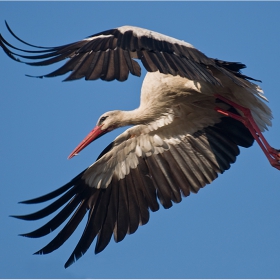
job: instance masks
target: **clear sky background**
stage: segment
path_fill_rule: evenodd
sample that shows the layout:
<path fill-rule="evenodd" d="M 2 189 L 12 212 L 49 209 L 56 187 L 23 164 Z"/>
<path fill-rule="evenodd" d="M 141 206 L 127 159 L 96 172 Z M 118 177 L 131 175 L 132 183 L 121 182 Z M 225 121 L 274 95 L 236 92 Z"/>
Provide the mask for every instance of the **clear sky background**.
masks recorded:
<path fill-rule="evenodd" d="M 29 239 L 16 235 L 34 230 L 48 220 L 31 222 L 14 219 L 8 215 L 30 213 L 41 209 L 42 205 L 24 205 L 17 202 L 45 194 L 66 183 L 94 161 L 103 148 L 119 134 L 121 130 L 110 133 L 90 145 L 77 157 L 69 161 L 67 156 L 93 127 L 101 113 L 115 109 L 129 110 L 138 107 L 141 83 L 143 78 L 131 77 L 125 82 L 84 81 L 62 82 L 65 77 L 46 79 L 30 79 L 24 74 L 39 75 L 50 72 L 60 66 L 42 67 L 32 67 L 12 61 L 0 50 L 1 73 L 0 78 L 0 128 L 1 134 L 0 147 L 1 193 L 0 216 L 1 220 L 0 241 L 0 277 L 7 278 L 243 278 L 280 278 L 280 171 L 272 168 L 256 143 L 249 149 L 241 149 L 241 154 L 229 170 L 197 194 L 193 194 L 168 210 L 161 209 L 151 215 L 150 222 L 117 244 L 113 240 L 101 254 L 94 255 L 94 243 L 81 259 L 65 270 L 64 265 L 81 236 L 85 221 L 63 246 L 51 254 L 42 256 L 32 254 L 47 244 L 58 231 L 39 239 Z M 280 91 L 279 87 L 280 43 L 280 2 L 272 2 L 79 2 L 0 2 L 0 31 L 7 40 L 21 47 L 8 33 L 4 23 L 6 19 L 17 35 L 30 43 L 46 46 L 54 46 L 73 42 L 95 33 L 124 25 L 133 25 L 150 29 L 189 42 L 210 57 L 245 63 L 248 67 L 242 73 L 262 80 L 262 86 L 270 102 L 270 106 L 274 113 L 273 127 L 265 135 L 272 146 L 280 148 Z"/>

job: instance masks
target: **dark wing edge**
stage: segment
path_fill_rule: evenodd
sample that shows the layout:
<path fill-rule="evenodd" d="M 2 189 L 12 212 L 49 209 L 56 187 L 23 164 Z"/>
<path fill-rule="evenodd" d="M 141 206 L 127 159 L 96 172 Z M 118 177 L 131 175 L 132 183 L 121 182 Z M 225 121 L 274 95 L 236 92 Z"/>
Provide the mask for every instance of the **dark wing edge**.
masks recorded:
<path fill-rule="evenodd" d="M 199 189 L 210 183 L 217 178 L 218 173 L 222 173 L 234 163 L 239 152 L 238 146 L 249 147 L 253 144 L 254 139 L 242 123 L 224 116 L 219 123 L 187 136 L 180 144 L 172 146 L 164 153 L 144 158 L 140 157 L 137 168 L 131 169 L 129 174 L 124 179 L 118 180 L 115 175 L 106 189 L 97 189 L 88 187 L 82 179 L 84 171 L 63 187 L 38 199 L 27 201 L 27 203 L 36 203 L 57 197 L 55 201 L 43 209 L 32 214 L 14 217 L 26 220 L 36 220 L 47 216 L 64 206 L 51 220 L 37 230 L 21 235 L 36 238 L 49 234 L 69 219 L 57 235 L 43 248 L 34 254 L 47 254 L 57 249 L 70 237 L 84 217 L 88 213 L 87 223 L 83 233 L 76 247 L 66 263 L 65 267 L 69 266 L 84 255 L 96 237 L 95 254 L 101 252 L 109 243 L 113 234 L 116 243 L 122 241 L 126 235 L 134 233 L 140 225 L 146 224 L 149 220 L 150 211 L 154 212 L 159 210 L 159 201 L 165 209 L 170 208 L 174 203 L 178 203 L 192 192 L 197 193 Z M 110 145 L 103 151 L 107 151 L 114 146 Z"/>
<path fill-rule="evenodd" d="M 237 84 L 243 87 L 248 87 L 247 80 L 257 80 L 241 74 L 240 70 L 246 65 L 236 62 L 228 62 L 215 59 L 209 58 L 197 49 L 189 46 L 182 41 L 170 39 L 170 37 L 160 35 L 167 40 L 162 40 L 152 36 L 156 33 L 151 32 L 152 35 L 138 35 L 137 29 L 132 27 L 125 31 L 119 31 L 122 29 L 112 29 L 92 35 L 83 40 L 73 43 L 56 47 L 46 47 L 36 46 L 28 43 L 16 36 L 6 22 L 9 33 L 19 41 L 24 44 L 41 50 L 26 50 L 15 47 L 9 43 L 0 35 L 0 45 L 8 56 L 14 60 L 34 66 L 44 66 L 53 64 L 68 58 L 65 64 L 56 70 L 46 75 L 36 76 L 27 75 L 40 78 L 47 77 L 53 77 L 63 75 L 69 72 L 73 72 L 63 81 L 68 81 L 83 78 L 87 80 L 92 80 L 101 79 L 106 81 L 110 81 L 114 80 L 123 81 L 127 80 L 129 73 L 136 76 L 141 76 L 141 69 L 135 59 L 140 59 L 143 65 L 147 71 L 152 72 L 159 71 L 164 74 L 179 75 L 188 79 L 208 82 L 215 85 L 221 85 L 221 81 L 215 77 L 211 69 L 215 69 L 227 76 Z M 31 55 L 26 55 L 13 52 L 12 49 L 25 53 L 33 54 Z M 31 60 L 39 60 L 35 62 L 24 62 L 20 58 Z"/>

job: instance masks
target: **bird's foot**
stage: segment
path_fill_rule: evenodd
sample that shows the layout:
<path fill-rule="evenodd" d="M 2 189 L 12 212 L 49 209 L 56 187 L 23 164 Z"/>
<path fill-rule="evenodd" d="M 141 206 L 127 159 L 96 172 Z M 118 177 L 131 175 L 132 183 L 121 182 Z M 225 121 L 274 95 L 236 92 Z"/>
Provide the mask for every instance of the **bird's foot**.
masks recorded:
<path fill-rule="evenodd" d="M 268 158 L 271 165 L 277 169 L 280 170 L 280 150 L 278 149 L 277 149 L 270 147 L 270 149 L 268 149 L 268 155 L 270 155 L 270 158 Z"/>

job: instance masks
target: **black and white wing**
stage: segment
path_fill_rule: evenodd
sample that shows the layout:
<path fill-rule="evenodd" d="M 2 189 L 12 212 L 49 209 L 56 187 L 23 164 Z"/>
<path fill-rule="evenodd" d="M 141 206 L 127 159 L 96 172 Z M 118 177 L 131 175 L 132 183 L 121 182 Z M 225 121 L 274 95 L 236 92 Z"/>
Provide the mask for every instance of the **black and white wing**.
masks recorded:
<path fill-rule="evenodd" d="M 230 118 L 223 117 L 219 123 L 204 128 L 196 132 L 188 133 L 188 128 L 185 122 L 173 122 L 172 126 L 166 125 L 155 130 L 151 129 L 147 126 L 140 125 L 129 129 L 116 138 L 101 154 L 96 162 L 60 189 L 41 197 L 23 202 L 28 204 L 44 202 L 56 198 L 54 202 L 36 213 L 15 217 L 26 220 L 35 220 L 43 218 L 63 207 L 52 219 L 40 228 L 32 232 L 21 235 L 29 237 L 40 237 L 48 234 L 56 229 L 67 219 L 69 220 L 53 240 L 43 248 L 36 253 L 41 254 L 47 254 L 57 249 L 70 237 L 84 217 L 88 213 L 85 229 L 76 247 L 65 265 L 67 267 L 84 254 L 96 238 L 95 254 L 101 252 L 109 243 L 113 234 L 115 242 L 120 242 L 128 234 L 134 233 L 140 225 L 146 224 L 149 219 L 149 212 L 159 210 L 159 203 L 165 208 L 170 208 L 173 203 L 178 203 L 182 200 L 182 196 L 188 196 L 191 192 L 197 193 L 199 189 L 210 183 L 221 173 L 230 168 L 230 164 L 234 162 L 239 152 L 238 146 L 249 147 L 253 142 L 253 137 L 242 123 Z"/>
<path fill-rule="evenodd" d="M 141 76 L 141 68 L 136 60 L 139 59 L 147 71 L 152 72 L 159 71 L 164 74 L 179 75 L 192 80 L 203 81 L 220 86 L 223 83 L 215 76 L 215 72 L 220 72 L 229 77 L 237 84 L 244 87 L 248 87 L 248 83 L 243 79 L 253 79 L 240 73 L 240 71 L 246 65 L 236 62 L 230 62 L 209 58 L 190 44 L 156 32 L 137 27 L 129 26 L 125 26 L 98 33 L 80 41 L 65 45 L 56 47 L 45 47 L 35 46 L 25 42 L 15 35 L 6 22 L 7 27 L 10 32 L 16 39 L 25 44 L 37 50 L 25 50 L 15 47 L 7 41 L 0 35 L 0 45 L 8 56 L 17 61 L 22 62 L 18 57 L 31 60 L 25 64 L 36 66 L 50 65 L 68 58 L 67 62 L 63 66 L 49 74 L 36 77 L 53 77 L 72 72 L 65 80 L 67 81 L 83 78 L 87 80 L 93 80 L 100 79 L 108 81 L 114 80 L 125 81 L 130 73 L 137 76 Z M 30 54 L 26 55 L 13 52 L 12 49 Z"/>

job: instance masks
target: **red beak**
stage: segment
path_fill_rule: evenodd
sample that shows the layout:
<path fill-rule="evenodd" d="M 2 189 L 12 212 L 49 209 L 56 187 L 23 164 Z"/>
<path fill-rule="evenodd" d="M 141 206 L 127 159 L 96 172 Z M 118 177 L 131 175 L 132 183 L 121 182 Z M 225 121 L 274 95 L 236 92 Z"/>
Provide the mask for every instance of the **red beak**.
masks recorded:
<path fill-rule="evenodd" d="M 104 130 L 101 130 L 101 127 L 103 126 L 96 126 L 84 139 L 73 151 L 68 157 L 68 159 L 70 159 L 76 155 L 87 146 L 92 142 L 101 136 L 108 131 Z"/>

